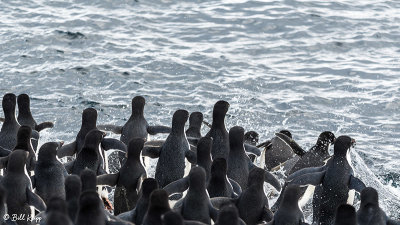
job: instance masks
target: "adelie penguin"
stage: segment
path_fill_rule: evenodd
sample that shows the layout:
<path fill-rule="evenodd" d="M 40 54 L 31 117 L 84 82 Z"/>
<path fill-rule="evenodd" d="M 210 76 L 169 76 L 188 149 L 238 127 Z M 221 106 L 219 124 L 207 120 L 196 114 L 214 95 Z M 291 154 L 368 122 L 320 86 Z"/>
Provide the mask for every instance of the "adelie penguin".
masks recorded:
<path fill-rule="evenodd" d="M 114 214 L 117 215 L 124 212 L 131 210 L 135 207 L 138 197 L 138 193 L 143 180 L 147 177 L 145 168 L 141 163 L 140 158 L 140 154 L 144 144 L 144 139 L 140 138 L 133 138 L 128 145 L 128 155 L 127 159 L 122 167 L 121 167 L 119 172 L 115 174 L 107 174 L 97 177 L 97 184 L 100 185 L 116 186 L 114 194 Z"/>
<path fill-rule="evenodd" d="M 285 190 L 283 194 L 283 199 L 277 211 L 274 215 L 274 217 L 272 221 L 267 224 L 269 225 L 308 225 L 304 221 L 304 217 L 302 212 L 299 206 L 299 200 L 302 195 L 302 191 L 298 185 L 289 185 Z"/>
<path fill-rule="evenodd" d="M 125 212 L 117 216 L 120 218 L 120 219 L 131 222 L 135 224 L 142 224 L 145 215 L 148 209 L 150 200 L 150 196 L 153 191 L 159 188 L 156 180 L 152 178 L 148 178 L 143 181 L 142 186 L 140 198 L 139 198 L 135 208 L 131 211 Z"/>
<path fill-rule="evenodd" d="M 2 101 L 2 105 L 5 118 L 2 127 L 0 131 L 0 155 L 1 157 L 6 156 L 10 153 L 6 150 L 10 150 L 14 149 L 14 148 L 17 143 L 17 133 L 20 126 L 16 119 L 15 115 L 16 101 L 16 97 L 15 95 L 11 93 L 6 93 L 8 94 L 5 94 Z"/>
<path fill-rule="evenodd" d="M 201 222 L 195 221 L 184 221 L 183 217 L 178 213 L 173 211 L 169 211 L 162 216 L 162 225 L 204 225 L 206 224 Z"/>
<path fill-rule="evenodd" d="M 28 157 L 28 152 L 20 150 L 14 150 L 9 156 L 7 167 L 7 174 L 1 179 L 0 184 L 4 186 L 7 191 L 8 195 L 7 200 L 7 204 L 8 214 L 10 215 L 14 214 L 23 216 L 27 219 L 18 221 L 18 225 L 24 225 L 31 224 L 31 221 L 28 221 L 27 218 L 33 218 L 34 216 L 30 206 L 34 206 L 38 211 L 42 211 L 46 209 L 46 206 L 44 202 L 39 196 L 32 192 L 32 188 L 30 179 L 25 172 L 26 161 Z"/>
<path fill-rule="evenodd" d="M 80 130 L 77 135 L 75 140 L 71 143 L 62 146 L 57 152 L 57 156 L 60 158 L 67 156 L 72 156 L 79 153 L 84 145 L 86 136 L 89 132 L 93 130 L 97 130 L 96 124 L 97 118 L 97 111 L 92 108 L 88 108 L 83 111 L 82 116 L 82 124 Z M 126 152 L 126 145 L 120 141 L 110 138 L 103 138 L 101 141 L 101 153 L 104 157 L 104 150 L 117 149 Z M 107 168 L 107 161 L 103 161 L 106 166 L 103 167 Z"/>
<path fill-rule="evenodd" d="M 222 206 L 220 210 L 219 211 L 218 218 L 215 224 L 216 225 L 238 225 L 243 224 L 245 223 L 241 221 L 239 217 L 237 208 L 233 205 L 229 204 L 228 205 Z"/>
<path fill-rule="evenodd" d="M 16 225 L 16 223 L 10 220 L 10 218 L 4 217 L 5 216 L 7 212 L 6 213 L 7 208 L 6 207 L 7 195 L 7 191 L 1 184 L 0 186 L 0 224 L 3 225 Z"/>
<path fill-rule="evenodd" d="M 56 156 L 57 150 L 62 146 L 62 142 L 50 142 L 43 144 L 39 150 L 38 159 L 34 171 L 34 176 L 31 177 L 33 187 L 35 188 L 35 193 L 39 195 L 45 202 L 47 204 L 51 197 L 57 197 L 65 200 L 65 185 L 64 181 L 68 174 L 63 164 L 58 160 Z"/>
<path fill-rule="evenodd" d="M 265 171 L 261 168 L 255 167 L 250 171 L 248 183 L 247 188 L 243 190 L 239 197 L 235 199 L 222 197 L 214 198 L 211 199 L 212 204 L 219 209 L 223 205 L 233 203 L 238 209 L 240 218 L 248 225 L 255 225 L 263 222 L 267 222 L 271 221 L 273 217 L 273 213 L 269 209 L 268 200 L 264 192 L 263 186 L 264 182 Z"/>
<path fill-rule="evenodd" d="M 94 129 L 88 133 L 85 139 L 85 142 L 81 150 L 77 155 L 76 159 L 66 164 L 65 167 L 69 174 L 73 174 L 80 175 L 81 171 L 88 168 L 94 171 L 98 175 L 106 174 L 106 172 L 102 165 L 102 163 L 104 160 L 99 148 L 99 145 L 103 139 L 105 135 L 105 133 L 96 129 Z"/>
<path fill-rule="evenodd" d="M 68 211 L 67 204 L 64 199 L 56 197 L 52 197 L 52 198 L 48 200 L 48 202 L 46 212 L 42 212 L 36 216 L 35 221 L 36 223 L 32 223 L 34 224 L 40 224 L 38 223 L 39 221 L 41 225 L 73 225 L 73 223 L 70 219 L 68 215 Z"/>
<path fill-rule="evenodd" d="M 256 167 L 251 161 L 249 157 L 246 155 L 244 147 L 244 128 L 237 126 L 231 128 L 229 132 L 229 136 L 230 150 L 228 158 L 228 177 L 232 179 L 238 183 L 244 190 L 247 186 L 249 172 L 251 169 Z M 264 180 L 272 185 L 276 190 L 280 191 L 281 187 L 279 182 L 272 174 L 264 170 L 265 176 Z"/>
<path fill-rule="evenodd" d="M 185 170 L 185 157 L 192 163 L 196 163 L 196 153 L 190 150 L 190 147 L 184 131 L 184 127 L 189 115 L 186 110 L 178 110 L 173 114 L 172 124 L 172 128 L 171 132 L 161 147 L 144 148 L 142 152 L 143 156 L 148 156 L 152 158 L 159 158 L 157 163 L 155 177 L 160 187 L 164 187 L 170 183 L 183 177 Z"/>
<path fill-rule="evenodd" d="M 353 206 L 346 204 L 342 204 L 337 208 L 335 218 L 333 225 L 357 225 L 357 221 L 355 208 Z"/>
<path fill-rule="evenodd" d="M 162 215 L 170 211 L 171 211 L 168 201 L 168 195 L 165 190 L 159 189 L 157 189 L 152 192 L 150 196 L 150 203 L 147 211 L 144 217 L 142 225 L 157 225 L 162 224 L 162 220 L 161 219 Z"/>
<path fill-rule="evenodd" d="M 206 190 L 206 177 L 204 169 L 201 167 L 193 167 L 190 172 L 188 180 L 189 187 L 186 196 L 175 204 L 174 209 L 177 209 L 181 214 L 185 220 L 192 220 L 202 222 L 207 224 L 211 224 L 211 220 L 216 221 L 218 213 L 216 209 L 212 205 L 210 201 L 209 196 Z M 173 183 L 166 187 L 165 188 L 166 191 L 174 189 L 181 189 L 171 185 L 184 185 L 188 183 L 180 183 L 176 182 L 178 183 Z"/>
<path fill-rule="evenodd" d="M 367 187 L 362 190 L 361 195 L 361 201 L 359 210 L 357 212 L 357 219 L 358 225 L 400 225 L 400 221 L 396 221 L 389 218 L 384 211 L 380 208 L 379 203 L 378 193 L 373 187 Z"/>
<path fill-rule="evenodd" d="M 283 140 L 281 139 L 280 134 L 286 135 L 290 139 L 292 138 L 292 134 L 287 130 L 282 130 L 274 135 L 277 135 L 269 141 L 260 144 L 256 147 L 265 147 L 261 156 L 261 167 L 265 166 L 268 170 L 272 170 L 276 167 L 283 163 L 292 158 L 297 154 L 301 155 L 305 152 L 295 152 L 299 149 L 294 149 L 288 144 Z"/>
<path fill-rule="evenodd" d="M 158 133 L 170 133 L 171 128 L 164 126 L 150 126 L 147 121 L 144 117 L 144 112 L 145 100 L 143 96 L 137 96 L 132 99 L 132 113 L 130 117 L 126 123 L 122 126 L 112 125 L 99 125 L 98 128 L 103 130 L 110 131 L 117 134 L 121 134 L 121 139 L 120 139 L 123 143 L 128 144 L 131 139 L 135 137 L 138 138 L 142 138 L 146 140 L 148 139 L 148 134 L 154 135 Z"/>
<path fill-rule="evenodd" d="M 67 204 L 68 212 L 69 217 L 71 221 L 75 221 L 78 212 L 79 202 L 79 197 L 81 193 L 82 185 L 80 177 L 77 175 L 69 175 L 69 176 L 65 178 L 65 195 Z"/>
<path fill-rule="evenodd" d="M 282 165 L 285 169 L 287 176 L 301 169 L 309 167 L 313 167 L 324 166 L 325 162 L 330 156 L 328 152 L 330 145 L 334 144 L 335 140 L 336 140 L 335 135 L 329 131 L 325 131 L 320 134 L 316 143 L 308 152 L 304 151 L 294 140 L 290 138 L 286 135 L 280 133 L 276 134 L 282 140 L 289 144 L 293 149 L 297 149 L 296 152 L 300 153 L 293 158 L 289 160 Z"/>
<path fill-rule="evenodd" d="M 288 180 L 293 184 L 305 185 L 310 184 L 316 186 L 321 185 L 319 195 L 318 206 L 313 209 L 315 221 L 312 222 L 324 225 L 333 223 L 336 209 L 339 205 L 346 203 L 353 204 L 354 195 L 348 192 L 354 190 L 360 193 L 365 187 L 364 183 L 353 175 L 354 173 L 351 165 L 350 154 L 350 148 L 355 144 L 355 140 L 347 136 L 341 136 L 336 139 L 334 146 L 334 156 L 329 160 L 325 166 L 319 167 L 306 168 L 298 171 L 289 176 Z"/>
<path fill-rule="evenodd" d="M 203 114 L 200 112 L 193 112 L 190 114 L 189 121 L 189 127 L 186 131 L 186 136 L 189 137 L 200 138 L 202 137 L 201 132 L 201 128 L 203 121 Z"/>

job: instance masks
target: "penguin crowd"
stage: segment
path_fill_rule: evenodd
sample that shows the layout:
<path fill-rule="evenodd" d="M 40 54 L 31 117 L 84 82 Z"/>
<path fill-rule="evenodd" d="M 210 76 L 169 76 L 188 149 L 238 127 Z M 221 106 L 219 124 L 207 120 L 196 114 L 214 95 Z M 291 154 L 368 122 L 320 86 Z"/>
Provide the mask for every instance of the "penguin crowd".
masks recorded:
<path fill-rule="evenodd" d="M 222 99 L 214 104 L 211 125 L 203 120 L 203 113 L 179 109 L 173 113 L 171 126 L 150 126 L 144 116 L 145 99 L 139 95 L 132 99 L 132 113 L 125 125 L 97 124 L 97 111 L 91 107 L 82 111 L 82 125 L 73 142 L 48 142 L 38 146 L 41 131 L 55 126 L 52 122 L 37 123 L 30 112 L 30 97 L 25 94 L 17 95 L 7 92 L 1 101 L 4 115 L 0 132 L 0 224 L 81 225 L 186 225 L 190 224 L 247 225 L 265 224 L 272 225 L 306 225 L 302 209 L 305 202 L 312 197 L 313 224 L 332 225 L 399 225 L 400 221 L 388 217 L 380 207 L 378 193 L 373 187 L 368 187 L 354 174 L 349 154 L 356 141 L 348 136 L 336 136 L 330 131 L 322 131 L 313 147 L 307 151 L 297 144 L 288 130 L 279 131 L 269 140 L 259 144 L 259 134 L 254 131 L 245 132 L 243 127 L 235 126 L 227 130 L 225 120 L 230 104 Z M 150 177 L 145 162 L 145 157 L 158 158 L 154 177 Z M 270 207 L 268 195 L 272 191 L 280 194 L 275 204 Z M 361 202 L 358 211 L 353 207 L 355 192 L 360 194 Z M 165 140 L 149 140 L 148 135 L 169 134 Z M 120 139 L 106 138 L 106 132 L 121 134 Z M 277 170 L 285 172 L 282 183 L 277 179 Z M 203 136 L 200 131 L 203 125 L 210 127 L 208 133 Z M 330 145 L 334 146 L 333 156 L 328 153 Z M 111 162 L 110 155 L 117 159 Z M 189 119 L 189 127 L 184 129 Z M 19 114 L 16 118 L 16 106 Z M 113 152 L 107 156 L 109 149 Z"/>

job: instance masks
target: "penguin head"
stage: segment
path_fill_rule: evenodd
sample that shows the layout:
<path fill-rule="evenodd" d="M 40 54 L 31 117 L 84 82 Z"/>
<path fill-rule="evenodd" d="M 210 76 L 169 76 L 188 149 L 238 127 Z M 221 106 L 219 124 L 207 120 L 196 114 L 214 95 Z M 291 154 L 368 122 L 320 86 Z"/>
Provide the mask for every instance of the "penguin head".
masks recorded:
<path fill-rule="evenodd" d="M 259 139 L 259 134 L 257 132 L 253 131 L 249 131 L 245 133 L 244 136 L 245 141 L 253 145 L 256 145 L 258 143 Z"/>
<path fill-rule="evenodd" d="M 334 145 L 334 155 L 337 156 L 346 156 L 348 152 L 349 149 L 355 145 L 355 140 L 348 136 L 341 136 L 337 138 Z"/>
<path fill-rule="evenodd" d="M 82 192 L 87 191 L 96 191 L 96 186 L 97 182 L 96 177 L 96 173 L 92 170 L 87 168 L 81 171 L 80 177 L 82 185 Z"/>
<path fill-rule="evenodd" d="M 93 129 L 96 127 L 97 117 L 97 110 L 93 108 L 87 108 L 83 111 L 82 116 L 82 128 L 89 129 Z"/>
<path fill-rule="evenodd" d="M 329 145 L 334 144 L 336 140 L 335 136 L 332 132 L 328 131 L 326 131 L 322 132 L 319 136 L 318 141 L 319 142 L 325 145 Z"/>
<path fill-rule="evenodd" d="M 100 207 L 100 199 L 98 193 L 95 191 L 86 191 L 81 193 L 79 201 L 80 207 L 79 206 L 80 211 L 89 211 L 95 209 L 99 209 Z"/>
<path fill-rule="evenodd" d="M 203 114 L 200 112 L 194 112 L 190 114 L 189 121 L 189 126 L 192 127 L 199 127 L 197 128 L 201 127 L 203 120 Z"/>
<path fill-rule="evenodd" d="M 143 181 L 142 186 L 142 192 L 144 197 L 149 198 L 150 194 L 155 190 L 159 188 L 158 185 L 157 181 L 153 178 L 147 178 Z"/>
<path fill-rule="evenodd" d="M 235 205 L 231 204 L 229 204 L 222 207 L 219 212 L 217 220 L 217 223 L 222 225 L 225 224 L 237 225 L 240 224 L 239 221 L 239 214 L 237 209 Z"/>
<path fill-rule="evenodd" d="M 29 145 L 32 134 L 32 130 L 31 127 L 23 125 L 24 126 L 20 126 L 17 133 L 17 146 L 14 148 L 24 148 L 24 150 L 27 150 L 27 145 L 28 143 Z"/>
<path fill-rule="evenodd" d="M 227 101 L 221 100 L 217 102 L 216 102 L 213 109 L 213 123 L 220 121 L 222 118 L 222 122 L 225 117 L 226 113 L 227 113 L 230 106 L 230 105 Z M 214 119 L 216 119 L 219 121 L 214 121 Z"/>
<path fill-rule="evenodd" d="M 128 160 L 129 158 L 134 159 L 139 159 L 140 157 L 141 150 L 143 149 L 144 144 L 145 140 L 142 138 L 133 138 L 129 141 L 128 148 Z"/>
<path fill-rule="evenodd" d="M 24 173 L 25 171 L 26 160 L 27 160 L 29 154 L 27 151 L 23 150 L 13 150 L 8 156 L 7 171 L 9 172 Z"/>
<path fill-rule="evenodd" d="M 350 205 L 346 204 L 341 204 L 337 209 L 336 214 L 335 221 L 334 225 L 353 225 L 357 224 L 356 219 L 356 212 L 354 207 Z"/>
<path fill-rule="evenodd" d="M 239 126 L 233 126 L 229 131 L 229 140 L 231 148 L 232 149 L 230 150 L 235 149 L 231 147 L 238 146 L 243 146 L 244 142 L 244 128 Z"/>
<path fill-rule="evenodd" d="M 368 205 L 379 206 L 379 202 L 378 193 L 375 188 L 369 187 L 367 187 L 363 189 L 361 193 L 361 207 L 364 207 Z"/>
<path fill-rule="evenodd" d="M 206 190 L 205 189 L 206 178 L 206 174 L 204 168 L 198 166 L 194 166 L 190 171 L 189 176 L 189 188 L 202 189 Z"/>
<path fill-rule="evenodd" d="M 48 161 L 52 159 L 56 159 L 57 151 L 63 144 L 63 142 L 47 142 L 40 147 L 38 154 L 38 161 L 42 161 L 44 162 Z"/>
<path fill-rule="evenodd" d="M 145 103 L 145 98 L 141 96 L 137 96 L 133 98 L 131 103 L 132 107 L 132 115 L 143 115 Z"/>
<path fill-rule="evenodd" d="M 19 113 L 26 113 L 30 112 L 30 99 L 28 95 L 26 94 L 20 94 L 19 96 L 18 94 L 17 100 Z"/>
<path fill-rule="evenodd" d="M 16 99 L 16 95 L 12 93 L 8 93 L 3 96 L 2 104 L 3 110 L 5 114 L 5 115 L 14 113 L 14 117 L 15 115 Z"/>
<path fill-rule="evenodd" d="M 87 146 L 88 145 L 92 145 L 97 147 L 106 135 L 106 133 L 102 131 L 95 129 L 93 129 L 87 133 L 85 137 L 85 142 L 83 143 Z"/>
<path fill-rule="evenodd" d="M 283 200 L 281 204 L 287 206 L 297 206 L 298 204 L 299 199 L 301 198 L 303 194 L 301 189 L 299 185 L 291 184 L 289 184 L 285 189 L 283 197 Z"/>
<path fill-rule="evenodd" d="M 249 173 L 248 182 L 248 186 L 252 186 L 254 185 L 261 186 L 259 185 L 263 186 L 264 181 L 265 171 L 262 169 L 258 167 L 254 167 Z"/>
<path fill-rule="evenodd" d="M 82 185 L 80 177 L 77 175 L 68 175 L 65 179 L 65 186 L 66 200 L 68 201 L 72 199 L 78 199 L 80 195 L 82 187 Z"/>
<path fill-rule="evenodd" d="M 173 114 L 172 125 L 172 132 L 183 132 L 185 123 L 187 122 L 189 115 L 188 111 L 184 110 L 178 110 Z"/>
<path fill-rule="evenodd" d="M 217 175 L 221 175 L 226 176 L 227 172 L 227 163 L 225 159 L 223 158 L 217 158 L 213 160 L 211 167 L 211 174 L 212 176 Z"/>
<path fill-rule="evenodd" d="M 281 133 L 289 137 L 290 138 L 292 138 L 292 135 L 290 131 L 288 130 L 282 130 L 278 133 Z"/>
<path fill-rule="evenodd" d="M 67 205 L 64 199 L 57 197 L 52 197 L 47 205 L 46 213 L 47 212 L 60 212 L 64 214 L 67 214 Z"/>
<path fill-rule="evenodd" d="M 204 137 L 200 138 L 198 143 L 197 146 L 197 156 L 199 162 L 199 158 L 211 158 L 211 151 L 213 140 L 211 137 Z"/>
<path fill-rule="evenodd" d="M 184 223 L 182 216 L 178 213 L 173 211 L 170 211 L 161 216 L 162 222 L 162 224 L 165 225 L 183 225 Z"/>
<path fill-rule="evenodd" d="M 167 192 L 163 189 L 157 189 L 153 191 L 150 196 L 150 203 L 149 208 L 158 209 L 165 209 L 169 211 L 170 209 L 169 203 L 168 200 L 168 196 Z"/>

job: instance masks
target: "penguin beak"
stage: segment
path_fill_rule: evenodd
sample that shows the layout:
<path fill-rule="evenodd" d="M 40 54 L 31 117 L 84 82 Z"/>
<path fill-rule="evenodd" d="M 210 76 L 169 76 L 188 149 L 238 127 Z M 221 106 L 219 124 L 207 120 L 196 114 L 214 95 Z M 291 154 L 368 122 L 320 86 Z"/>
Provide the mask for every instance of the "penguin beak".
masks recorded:
<path fill-rule="evenodd" d="M 59 144 L 59 148 L 61 148 L 63 146 L 64 142 L 65 141 L 60 141 Z"/>
<path fill-rule="evenodd" d="M 107 133 L 103 132 L 102 136 L 103 138 L 107 136 Z"/>

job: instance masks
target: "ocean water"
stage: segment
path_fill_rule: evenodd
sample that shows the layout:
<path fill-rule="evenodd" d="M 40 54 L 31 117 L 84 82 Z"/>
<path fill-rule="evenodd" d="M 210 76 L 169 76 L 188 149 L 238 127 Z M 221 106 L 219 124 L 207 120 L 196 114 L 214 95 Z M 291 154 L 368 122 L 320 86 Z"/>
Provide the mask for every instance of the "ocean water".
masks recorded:
<path fill-rule="evenodd" d="M 331 1 L 311 0 L 256 1 L 236 0 L 187 1 L 155 0 L 137 1 L 85 0 L 53 1 L 28 0 L 24 1 L 0 1 L 0 92 L 27 93 L 31 96 L 32 112 L 37 121 L 55 121 L 55 128 L 43 131 L 41 142 L 56 140 L 72 141 L 79 130 L 83 108 L 94 107 L 99 111 L 98 122 L 123 125 L 130 115 L 130 101 L 136 94 L 146 97 L 145 115 L 150 124 L 170 125 L 174 110 L 202 111 L 210 123 L 213 104 L 220 99 L 226 100 L 231 104 L 226 121 L 228 128 L 236 125 L 259 132 L 262 141 L 271 138 L 273 134 L 283 128 L 291 130 L 296 141 L 307 150 L 314 144 L 320 132 L 327 130 L 333 131 L 337 136 L 348 135 L 356 139 L 357 145 L 351 154 L 356 173 L 365 183 L 378 189 L 382 206 L 391 217 L 400 219 L 400 110 L 400 2 L 395 0 Z M 166 137 L 160 134 L 152 139 Z"/>

